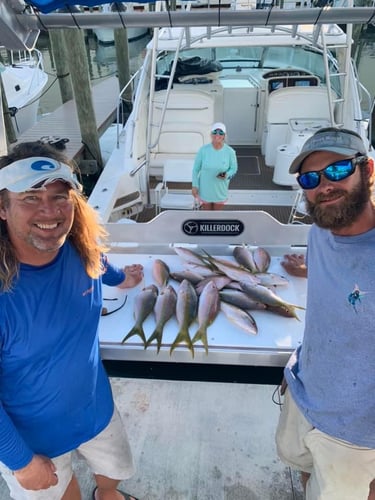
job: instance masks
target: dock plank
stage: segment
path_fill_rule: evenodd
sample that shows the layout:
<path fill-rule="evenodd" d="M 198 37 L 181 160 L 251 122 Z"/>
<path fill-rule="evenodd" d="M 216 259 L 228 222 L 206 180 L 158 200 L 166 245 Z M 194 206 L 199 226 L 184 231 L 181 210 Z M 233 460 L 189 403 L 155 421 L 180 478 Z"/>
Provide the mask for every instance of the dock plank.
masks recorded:
<path fill-rule="evenodd" d="M 70 159 L 77 160 L 82 155 L 84 148 L 81 135 L 78 117 L 74 99 L 63 104 L 54 111 L 47 115 L 42 117 L 36 124 L 18 137 L 18 142 L 38 141 L 44 136 L 55 136 L 61 138 L 68 138 L 64 152 Z M 97 129 L 100 136 L 115 119 L 119 92 L 118 77 L 110 77 L 92 86 L 92 96 L 96 121 Z"/>

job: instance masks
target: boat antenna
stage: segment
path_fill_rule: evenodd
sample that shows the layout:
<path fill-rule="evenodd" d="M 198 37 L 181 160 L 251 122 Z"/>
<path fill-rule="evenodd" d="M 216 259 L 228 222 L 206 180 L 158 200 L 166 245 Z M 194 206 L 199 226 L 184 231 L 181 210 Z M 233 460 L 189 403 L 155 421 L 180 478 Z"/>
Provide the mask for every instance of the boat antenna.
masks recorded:
<path fill-rule="evenodd" d="M 121 5 L 117 2 L 115 2 L 111 4 L 111 10 L 116 11 L 118 14 L 122 25 L 125 30 L 126 28 L 126 26 L 122 17 L 121 12 L 124 12 L 124 8 L 123 7 L 121 3 Z"/>
<path fill-rule="evenodd" d="M 171 8 L 169 0 L 166 0 L 166 8 L 168 16 L 170 27 L 171 28 L 173 28 L 173 25 L 171 15 Z"/>

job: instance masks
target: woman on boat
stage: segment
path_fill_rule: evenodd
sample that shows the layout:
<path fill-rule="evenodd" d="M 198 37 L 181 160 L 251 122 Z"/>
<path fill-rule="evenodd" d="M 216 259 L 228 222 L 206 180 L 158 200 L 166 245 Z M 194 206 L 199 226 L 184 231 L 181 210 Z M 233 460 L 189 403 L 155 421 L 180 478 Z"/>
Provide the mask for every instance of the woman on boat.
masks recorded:
<path fill-rule="evenodd" d="M 217 122 L 211 128 L 211 143 L 205 145 L 200 148 L 196 156 L 193 169 L 192 184 L 192 194 L 199 202 L 203 210 L 221 210 L 228 197 L 228 190 L 230 181 L 237 171 L 237 161 L 234 149 L 225 143 L 226 132 L 226 128 L 223 123 Z"/>

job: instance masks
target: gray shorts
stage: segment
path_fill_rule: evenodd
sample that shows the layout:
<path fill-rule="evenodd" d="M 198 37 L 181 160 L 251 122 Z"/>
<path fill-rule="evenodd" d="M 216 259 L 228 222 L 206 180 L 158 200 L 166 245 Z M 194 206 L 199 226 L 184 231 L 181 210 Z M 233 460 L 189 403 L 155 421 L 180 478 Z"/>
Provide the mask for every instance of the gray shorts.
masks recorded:
<path fill-rule="evenodd" d="M 367 500 L 370 482 L 375 478 L 375 450 L 357 446 L 335 438 L 320 431 L 312 426 L 305 418 L 295 403 L 288 389 L 285 393 L 284 402 L 280 417 L 276 435 L 276 441 L 278 453 L 282 461 L 291 467 L 311 474 L 306 490 L 306 500 Z"/>
<path fill-rule="evenodd" d="M 10 470 L 0 463 L 0 471 L 9 488 L 11 497 L 16 500 L 60 500 L 68 486 L 72 478 L 73 473 L 72 464 L 72 456 L 75 452 L 86 461 L 93 474 L 99 474 L 108 477 L 112 479 L 123 480 L 127 479 L 133 475 L 135 471 L 131 451 L 126 432 L 119 413 L 116 407 L 109 425 L 93 439 L 80 445 L 76 450 L 53 458 L 53 463 L 55 464 L 58 481 L 57 485 L 51 487 L 45 490 L 32 491 L 22 488 Z"/>

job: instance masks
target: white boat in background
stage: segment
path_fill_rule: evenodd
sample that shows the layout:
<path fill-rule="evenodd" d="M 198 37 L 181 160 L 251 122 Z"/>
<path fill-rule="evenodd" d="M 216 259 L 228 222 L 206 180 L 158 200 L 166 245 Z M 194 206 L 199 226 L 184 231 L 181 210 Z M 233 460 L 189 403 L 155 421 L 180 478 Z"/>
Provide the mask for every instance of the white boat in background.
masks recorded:
<path fill-rule="evenodd" d="M 93 31 L 99 43 L 104 44 L 114 44 L 114 30 L 110 28 L 105 28 L 95 27 Z M 104 4 L 100 7 L 100 11 L 104 13 L 107 12 L 116 12 L 118 8 L 121 11 L 131 12 L 134 11 L 134 4 L 130 2 L 125 3 L 121 2 L 113 3 Z M 129 42 L 140 39 L 148 34 L 148 27 L 127 27 L 127 33 Z"/>
<path fill-rule="evenodd" d="M 35 49 L 29 51 L 9 52 L 9 61 L 5 64 L 0 63 L 0 71 L 9 110 L 11 114 L 15 131 L 17 135 L 21 134 L 36 123 L 37 119 L 40 96 L 48 81 L 48 75 L 44 70 L 42 56 L 39 50 Z"/>
<path fill-rule="evenodd" d="M 158 213 L 164 165 L 174 163 L 177 170 L 190 169 L 196 153 L 201 146 L 210 141 L 210 127 L 213 122 L 220 121 L 226 123 L 228 143 L 236 149 L 239 165 L 238 173 L 231 182 L 226 210 L 249 209 L 259 206 L 292 207 L 296 197 L 296 179 L 288 173 L 289 165 L 307 138 L 320 128 L 328 126 L 344 127 L 357 131 L 369 146 L 369 154 L 374 154 L 369 141 L 372 100 L 369 93 L 360 82 L 351 58 L 352 32 L 350 24 L 344 32 L 337 24 L 324 25 L 300 25 L 229 27 L 156 28 L 154 38 L 148 45 L 144 63 L 137 76 L 132 113 L 123 127 L 119 125 L 118 147 L 114 150 L 90 196 L 90 203 L 100 212 L 103 222 L 116 222 L 125 218 L 135 218 L 146 209 L 154 208 L 153 216 Z M 178 190 L 175 185 L 175 194 L 188 194 L 190 186 Z"/>

